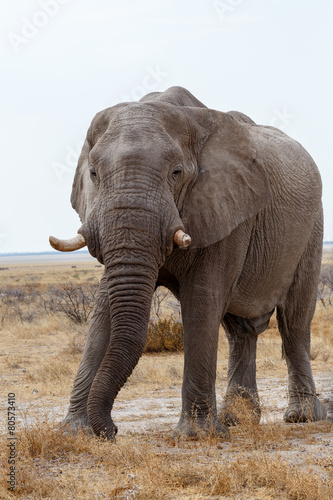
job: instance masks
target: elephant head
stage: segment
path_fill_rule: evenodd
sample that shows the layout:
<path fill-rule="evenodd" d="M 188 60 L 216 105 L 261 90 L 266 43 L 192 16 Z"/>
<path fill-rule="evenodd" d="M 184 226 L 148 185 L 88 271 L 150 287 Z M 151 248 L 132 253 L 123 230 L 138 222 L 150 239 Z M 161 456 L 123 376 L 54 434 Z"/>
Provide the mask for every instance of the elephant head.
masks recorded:
<path fill-rule="evenodd" d="M 104 433 L 110 439 L 116 431 L 110 415 L 114 399 L 137 363 L 145 345 L 151 301 L 160 269 L 173 252 L 178 252 L 182 259 L 184 255 L 173 243 L 185 248 L 189 246 L 187 253 L 211 245 L 227 236 L 244 220 L 254 216 L 267 205 L 270 199 L 270 192 L 265 172 L 245 124 L 230 114 L 208 109 L 186 90 L 179 87 L 174 87 L 165 92 L 150 94 L 137 103 L 122 103 L 98 113 L 91 123 L 79 160 L 74 180 L 71 200 L 73 208 L 78 212 L 82 225 L 77 236 L 69 241 L 50 239 L 52 245 L 59 250 L 74 250 L 86 244 L 91 254 L 104 264 L 109 293 L 111 338 L 106 353 L 92 384 L 88 402 L 89 421 L 96 434 Z"/>

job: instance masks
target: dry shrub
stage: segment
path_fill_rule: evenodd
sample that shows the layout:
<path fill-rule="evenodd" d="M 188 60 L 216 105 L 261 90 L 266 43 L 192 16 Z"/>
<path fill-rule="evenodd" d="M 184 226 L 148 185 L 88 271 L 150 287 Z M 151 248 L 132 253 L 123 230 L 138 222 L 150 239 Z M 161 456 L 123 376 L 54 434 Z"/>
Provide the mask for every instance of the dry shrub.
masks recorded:
<path fill-rule="evenodd" d="M 48 314 L 63 313 L 74 322 L 80 324 L 87 322 L 93 310 L 95 298 L 98 287 L 97 283 L 75 283 L 69 280 L 68 282 L 60 283 L 56 286 L 50 286 L 44 296 L 43 301 L 45 310 Z"/>
<path fill-rule="evenodd" d="M 97 283 L 74 283 L 70 281 L 59 282 L 55 285 L 49 285 L 46 289 L 42 287 L 40 283 L 27 283 L 16 286 L 6 286 L 0 289 L 0 308 L 1 320 L 0 324 L 2 328 L 15 322 L 19 322 L 22 324 L 32 323 L 47 315 L 54 315 L 60 313 L 71 319 L 75 323 L 82 324 L 87 322 L 93 310 L 95 297 L 98 286 Z"/>
<path fill-rule="evenodd" d="M 50 459 L 53 457 L 63 457 L 72 452 L 82 453 L 89 452 L 91 448 L 91 437 L 81 431 L 77 434 L 64 434 L 62 426 L 46 418 L 41 417 L 33 420 L 33 423 L 26 423 L 19 435 L 18 446 L 20 450 L 20 454 L 27 458 L 33 458 L 38 457 L 41 459 Z"/>
<path fill-rule="evenodd" d="M 23 324 L 26 323 L 31 323 L 37 319 L 40 315 L 40 306 L 39 302 L 40 296 L 40 283 L 31 283 L 25 282 L 25 284 L 17 285 L 18 286 L 8 285 L 0 288 L 0 303 L 1 325 L 3 327 L 7 324 L 9 324 L 14 321 L 17 321 Z"/>
<path fill-rule="evenodd" d="M 156 321 L 150 320 L 148 328 L 148 334 L 144 352 L 146 353 L 150 352 L 153 353 L 166 351 L 168 352 L 183 351 L 184 347 L 183 334 L 183 324 L 179 321 L 175 321 L 172 317 L 165 319 L 159 319 Z"/>

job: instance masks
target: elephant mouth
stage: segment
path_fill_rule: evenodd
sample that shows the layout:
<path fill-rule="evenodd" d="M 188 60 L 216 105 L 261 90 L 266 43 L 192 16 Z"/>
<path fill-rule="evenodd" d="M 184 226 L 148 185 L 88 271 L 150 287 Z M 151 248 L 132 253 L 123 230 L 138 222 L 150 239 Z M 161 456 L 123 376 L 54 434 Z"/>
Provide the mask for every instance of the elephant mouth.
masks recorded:
<path fill-rule="evenodd" d="M 64 252 L 69 252 L 73 251 L 78 250 L 87 246 L 86 240 L 82 234 L 78 233 L 75 237 L 68 239 L 59 239 L 51 235 L 49 238 L 50 245 L 56 250 Z M 191 237 L 187 234 L 181 229 L 179 229 L 174 233 L 173 240 L 177 246 L 183 248 L 187 248 L 191 243 Z"/>

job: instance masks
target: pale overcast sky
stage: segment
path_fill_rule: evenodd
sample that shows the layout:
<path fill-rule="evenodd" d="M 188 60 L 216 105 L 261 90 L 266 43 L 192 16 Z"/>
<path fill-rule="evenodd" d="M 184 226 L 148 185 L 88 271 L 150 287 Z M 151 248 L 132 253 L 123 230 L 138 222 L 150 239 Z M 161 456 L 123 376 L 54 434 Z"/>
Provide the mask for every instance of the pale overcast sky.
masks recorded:
<path fill-rule="evenodd" d="M 162 91 L 173 85 L 184 86 L 209 107 L 223 111 L 240 110 L 259 123 L 277 126 L 301 143 L 314 158 L 321 172 L 324 186 L 325 240 L 333 240 L 333 109 L 332 100 L 333 78 L 332 60 L 333 48 L 333 3 L 329 0 L 188 0 L 96 0 L 1 0 L 1 139 L 0 252 L 49 251 L 48 236 L 69 237 L 75 235 L 80 223 L 69 201 L 76 161 L 84 135 L 95 113 L 120 101 L 137 99 L 151 91 Z"/>

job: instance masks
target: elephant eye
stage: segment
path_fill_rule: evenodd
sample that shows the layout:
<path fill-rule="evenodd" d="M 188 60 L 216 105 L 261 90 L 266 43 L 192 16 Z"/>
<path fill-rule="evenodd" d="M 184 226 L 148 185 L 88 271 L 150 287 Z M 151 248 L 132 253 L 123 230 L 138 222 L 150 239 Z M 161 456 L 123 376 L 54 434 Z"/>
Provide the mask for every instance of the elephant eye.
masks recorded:
<path fill-rule="evenodd" d="M 96 178 L 97 175 L 95 170 L 93 166 L 91 164 L 89 168 L 91 177 Z"/>
<path fill-rule="evenodd" d="M 180 165 L 177 165 L 174 169 L 172 175 L 174 179 L 179 178 L 180 174 L 182 173 L 182 169 Z"/>

